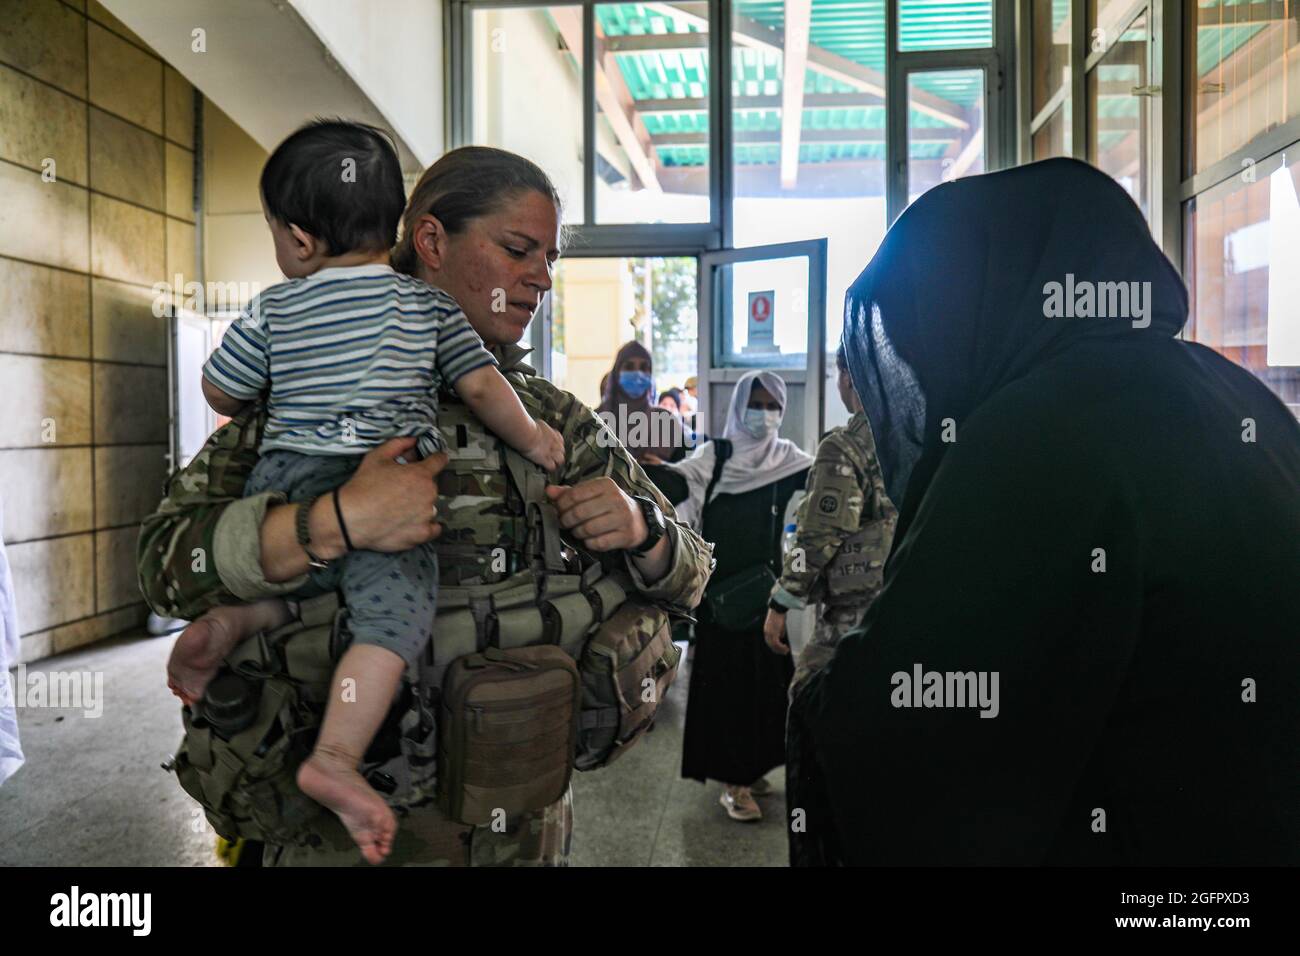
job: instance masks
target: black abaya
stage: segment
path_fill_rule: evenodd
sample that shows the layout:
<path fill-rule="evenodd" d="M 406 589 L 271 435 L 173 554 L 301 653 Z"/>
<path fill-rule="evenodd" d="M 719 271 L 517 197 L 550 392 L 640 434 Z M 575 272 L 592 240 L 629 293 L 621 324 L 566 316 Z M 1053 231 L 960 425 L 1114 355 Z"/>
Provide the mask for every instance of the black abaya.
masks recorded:
<path fill-rule="evenodd" d="M 772 653 L 763 639 L 761 622 L 752 629 L 735 633 L 718 627 L 701 607 L 697 614 L 694 660 L 691 665 L 681 776 L 701 780 L 709 779 L 745 786 L 785 762 L 785 728 L 788 686 L 793 674 L 792 657 Z M 807 468 L 747 493 L 715 495 L 704 511 L 702 537 L 715 543 L 716 566 L 710 581 L 711 587 L 754 565 L 765 562 L 779 576 L 781 522 L 790 497 L 806 483 Z"/>
<path fill-rule="evenodd" d="M 868 864 L 1296 864 L 1300 855 L 1300 428 L 1282 403 L 1249 373 L 1206 348 L 1173 338 L 1186 318 L 1186 292 L 1128 197 L 1105 175 L 1073 161 L 1051 161 L 936 188 L 902 216 L 848 296 L 846 339 L 855 384 L 865 403 L 890 489 L 907 489 L 883 590 L 858 629 L 843 639 L 832 662 L 804 688 L 790 711 L 789 801 L 807 811 L 807 833 L 792 835 L 793 861 Z M 1149 282 L 1146 317 L 1066 318 L 1044 314 L 1049 282 Z M 919 664 L 922 671 L 997 674 L 999 699 L 995 718 L 940 694 L 937 706 L 903 706 L 898 690 Z"/>

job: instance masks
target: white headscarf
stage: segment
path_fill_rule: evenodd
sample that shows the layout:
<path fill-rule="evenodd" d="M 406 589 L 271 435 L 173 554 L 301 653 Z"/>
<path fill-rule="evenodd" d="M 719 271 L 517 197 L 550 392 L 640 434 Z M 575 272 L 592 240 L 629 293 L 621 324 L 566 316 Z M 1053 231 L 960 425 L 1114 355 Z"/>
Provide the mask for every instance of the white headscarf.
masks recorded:
<path fill-rule="evenodd" d="M 814 458 L 788 439 L 780 438 L 774 430 L 763 438 L 754 438 L 745 426 L 744 419 L 754 385 L 759 384 L 780 403 L 782 420 L 786 409 L 786 385 L 779 375 L 769 371 L 750 371 L 741 376 L 733 392 L 722 436 L 731 441 L 733 448 L 711 497 L 724 493 L 738 494 L 766 486 L 810 466 Z M 711 478 L 716 458 L 715 443 L 710 441 L 699 446 L 689 458 L 670 466 L 687 480 L 689 499 L 676 506 L 677 517 L 698 530 L 701 524 L 705 492 Z"/>
<path fill-rule="evenodd" d="M 0 499 L 0 683 L 0 724 L 0 784 L 20 768 L 24 761 L 19 739 L 19 731 L 12 683 L 14 678 L 7 670 L 11 663 L 16 664 L 20 654 L 20 648 L 14 586 L 4 547 L 3 530 L 3 499 Z"/>

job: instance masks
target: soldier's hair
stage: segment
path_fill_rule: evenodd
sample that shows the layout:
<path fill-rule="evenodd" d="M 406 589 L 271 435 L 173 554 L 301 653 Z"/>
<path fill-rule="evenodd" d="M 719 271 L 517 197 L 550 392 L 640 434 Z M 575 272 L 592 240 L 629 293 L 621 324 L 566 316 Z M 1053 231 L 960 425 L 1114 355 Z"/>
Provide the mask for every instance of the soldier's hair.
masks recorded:
<path fill-rule="evenodd" d="M 393 252 L 392 265 L 399 271 L 414 275 L 419 261 L 413 242 L 416 223 L 423 215 L 434 215 L 448 234 L 460 234 L 472 220 L 495 213 L 521 195 L 531 191 L 539 193 L 554 204 L 558 214 L 562 214 L 562 203 L 558 192 L 548 175 L 538 166 L 522 156 L 496 148 L 480 146 L 466 146 L 449 151 L 426 170 L 412 192 L 402 222 L 402 234 Z"/>
<path fill-rule="evenodd" d="M 838 371 L 842 373 L 848 371 L 846 348 L 842 340 L 836 351 L 836 364 Z"/>
<path fill-rule="evenodd" d="M 404 185 L 396 148 L 388 133 L 369 125 L 337 119 L 316 119 L 299 128 L 276 148 L 261 171 L 260 189 L 268 214 L 283 224 L 295 225 L 323 242 L 332 257 L 354 251 L 381 251 L 392 247 L 405 204 Z"/>

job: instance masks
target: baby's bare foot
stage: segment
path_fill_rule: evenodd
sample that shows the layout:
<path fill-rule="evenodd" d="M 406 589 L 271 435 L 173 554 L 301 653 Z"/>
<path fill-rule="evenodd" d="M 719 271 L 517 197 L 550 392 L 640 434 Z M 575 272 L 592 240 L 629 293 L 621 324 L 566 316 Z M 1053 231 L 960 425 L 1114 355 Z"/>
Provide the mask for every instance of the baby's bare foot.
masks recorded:
<path fill-rule="evenodd" d="M 297 782 L 302 791 L 335 813 L 341 820 L 369 863 L 378 864 L 390 854 L 397 827 L 396 817 L 380 795 L 372 788 L 355 768 L 317 751 L 298 769 Z"/>
<path fill-rule="evenodd" d="M 199 700 L 227 654 L 244 639 L 259 630 L 275 628 L 288 622 L 290 613 L 286 604 L 279 600 L 268 600 L 249 605 L 213 608 L 187 627 L 177 638 L 167 665 L 168 687 L 189 707 Z"/>

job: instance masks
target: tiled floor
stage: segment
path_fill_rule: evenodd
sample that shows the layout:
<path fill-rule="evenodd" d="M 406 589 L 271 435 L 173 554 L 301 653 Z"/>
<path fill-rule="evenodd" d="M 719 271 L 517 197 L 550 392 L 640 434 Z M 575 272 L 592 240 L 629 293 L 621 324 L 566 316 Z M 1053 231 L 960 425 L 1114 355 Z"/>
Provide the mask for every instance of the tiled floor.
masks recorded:
<path fill-rule="evenodd" d="M 164 665 L 173 639 L 140 636 L 116 639 L 27 667 L 29 687 L 36 672 L 90 672 L 103 674 L 102 715 L 90 718 L 79 709 L 19 708 L 19 722 L 27 764 L 0 789 L 0 865 L 84 865 L 139 866 L 217 865 L 212 851 L 214 836 L 198 808 L 160 766 L 175 748 L 181 733 L 178 706 L 163 684 Z M 757 825 L 731 822 L 718 803 L 720 785 L 683 780 L 678 776 L 689 666 L 684 666 L 660 713 L 656 729 L 612 767 L 574 777 L 575 829 L 571 862 L 577 866 L 669 866 L 786 865 L 783 771 L 769 773 L 773 793 L 759 801 L 766 815 Z"/>

